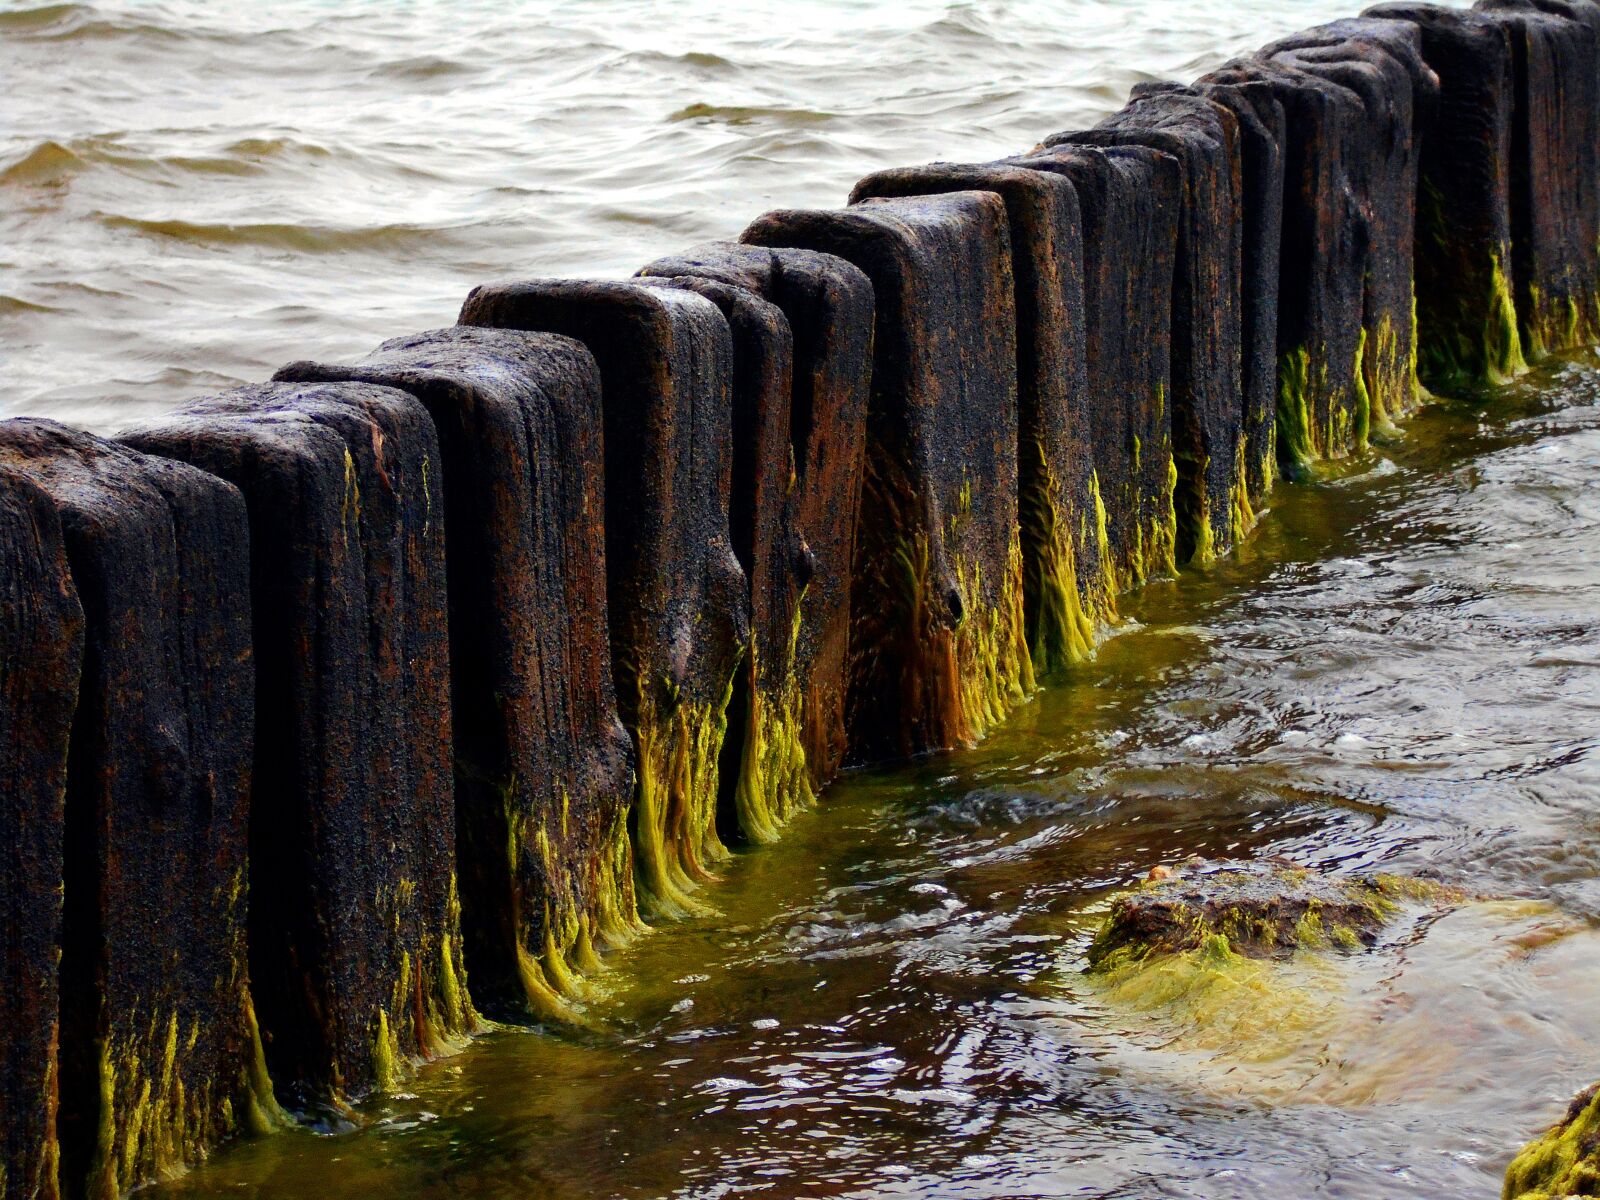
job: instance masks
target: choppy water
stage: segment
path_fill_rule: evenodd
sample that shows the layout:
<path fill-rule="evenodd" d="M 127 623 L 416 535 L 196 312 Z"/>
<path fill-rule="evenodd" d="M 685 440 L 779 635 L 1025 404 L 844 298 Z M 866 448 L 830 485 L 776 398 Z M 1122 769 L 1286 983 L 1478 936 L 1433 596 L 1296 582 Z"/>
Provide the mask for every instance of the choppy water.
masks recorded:
<path fill-rule="evenodd" d="M 592 0 L 519 4 L 301 0 L 37 5 L 0 0 L 0 357 L 6 372 L 0 415 L 33 412 L 115 429 L 194 394 L 265 377 L 290 358 L 354 355 L 395 334 L 451 323 L 471 285 L 528 273 L 626 275 L 657 256 L 706 238 L 731 236 L 768 207 L 841 204 L 855 179 L 882 166 L 1011 154 L 1118 107 L 1135 81 L 1190 77 L 1270 37 L 1354 10 L 1359 0 L 1154 0 L 950 3 L 939 0 Z"/>
<path fill-rule="evenodd" d="M 1283 489 L 1253 542 L 1214 570 L 1148 588 L 1125 607 L 1132 620 L 1070 684 L 1044 693 L 980 751 L 843 780 L 780 846 L 741 856 L 713 895 L 717 917 L 660 930 L 614 960 L 585 1035 L 498 1034 L 423 1072 L 410 1094 L 371 1105 L 363 1130 L 237 1144 L 157 1197 L 867 1197 L 1493 1197 L 1509 1154 L 1600 1069 L 1600 591 L 1600 360 L 1582 357 L 1486 403 L 1429 408 L 1399 444 L 1315 485 Z M 196 392 L 265 375 L 288 357 L 356 354 L 390 334 L 449 322 L 469 285 L 508 274 L 619 273 L 781 204 L 836 203 L 868 168 L 1010 151 L 1111 108 L 1138 79 L 1188 76 L 1281 32 L 1349 10 L 1345 3 L 962 5 L 596 3 L 561 6 L 323 4 L 0 7 L 0 348 L 8 378 L 0 406 L 115 427 Z M 1307 980 L 1307 1008 L 1279 1027 L 1208 1039 L 1157 1014 L 1118 1009 L 1084 985 L 1081 955 L 1107 892 L 1163 862 L 1193 854 L 1280 854 L 1327 867 L 1425 871 L 1499 900 L 1407 926 L 1380 951 Z"/>

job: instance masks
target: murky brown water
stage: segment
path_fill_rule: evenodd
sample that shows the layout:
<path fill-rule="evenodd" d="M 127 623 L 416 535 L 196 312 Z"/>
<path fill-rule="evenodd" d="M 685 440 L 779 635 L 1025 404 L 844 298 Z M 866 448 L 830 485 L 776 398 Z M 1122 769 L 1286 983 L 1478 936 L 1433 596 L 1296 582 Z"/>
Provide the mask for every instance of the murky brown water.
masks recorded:
<path fill-rule="evenodd" d="M 1550 368 L 1493 402 L 1430 407 L 1401 442 L 1313 485 L 1282 489 L 1256 537 L 1229 562 L 1141 592 L 1096 663 L 1040 697 L 979 751 L 845 780 L 777 846 L 741 856 L 712 896 L 717 916 L 660 930 L 612 960 L 583 1035 L 497 1033 L 366 1111 L 366 1128 L 238 1144 L 155 1196 L 350 1197 L 1349 1197 L 1493 1196 L 1510 1153 L 1600 1066 L 1600 359 Z M 353 354 L 396 332 L 448 322 L 471 283 L 524 272 L 629 271 L 660 252 L 735 231 L 764 206 L 838 202 L 857 175 L 887 164 L 997 154 L 1112 107 L 1138 78 L 1193 75 L 1225 55 L 1350 7 L 1325 3 L 989 5 L 605 3 L 568 6 L 184 5 L 1 8 L 0 331 L 8 385 L 0 406 L 115 427 L 198 391 L 265 374 L 288 357 Z M 1195 1026 L 1170 1011 L 1130 1009 L 1084 985 L 1081 955 L 1106 893 L 1164 859 L 1277 852 L 1322 867 L 1431 873 L 1496 900 L 1402 926 L 1376 954 L 1292 973 L 1299 994 L 1269 1022 Z"/>

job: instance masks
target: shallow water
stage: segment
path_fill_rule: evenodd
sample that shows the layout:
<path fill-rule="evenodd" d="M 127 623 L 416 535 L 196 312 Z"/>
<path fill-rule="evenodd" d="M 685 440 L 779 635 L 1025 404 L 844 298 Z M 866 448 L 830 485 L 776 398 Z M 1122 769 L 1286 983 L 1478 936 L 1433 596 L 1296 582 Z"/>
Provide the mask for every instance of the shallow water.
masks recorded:
<path fill-rule="evenodd" d="M 740 856 L 710 897 L 716 916 L 659 930 L 610 960 L 582 1035 L 499 1033 L 422 1072 L 409 1093 L 369 1105 L 364 1129 L 243 1142 L 151 1195 L 355 1198 L 728 1196 L 1493 1197 L 1510 1153 L 1600 1070 L 1600 540 L 1600 359 L 1581 357 L 1487 402 L 1430 407 L 1399 442 L 1306 487 L 1281 488 L 1257 535 L 1232 560 L 1132 596 L 1097 661 L 1039 697 L 978 751 L 846 778 L 775 847 Z M 739 5 L 338 6 L 302 3 L 0 7 L 0 75 L 10 84 L 0 138 L 0 339 L 8 379 L 0 413 L 38 412 L 113 429 L 205 389 L 265 376 L 286 358 L 359 354 L 384 336 L 448 322 L 471 284 L 512 274 L 629 271 L 657 254 L 735 231 L 766 206 L 839 202 L 856 176 L 887 164 L 997 155 L 1110 109 L 1139 78 L 1190 76 L 1278 33 L 1351 10 L 1347 4 L 1240 2 L 1217 14 L 1167 0 L 1131 5 Z M 1190 854 L 1283 854 L 1312 865 L 1428 873 L 1488 898 L 1448 914 L 1410 918 L 1372 955 L 1288 970 L 1303 995 L 1270 1024 L 1222 1028 L 1116 1002 L 1081 976 L 1083 950 L 1109 890 Z"/>
<path fill-rule="evenodd" d="M 957 1196 L 970 1197 L 1494 1197 L 1510 1154 L 1600 1070 L 1600 637 L 1600 359 L 1584 357 L 1483 404 L 1442 403 L 1414 419 L 1403 441 L 1308 486 L 1282 488 L 1252 542 L 1216 569 L 1148 587 L 1126 606 L 1127 625 L 1066 683 L 1043 693 L 979 750 L 845 779 L 776 846 L 741 855 L 711 896 L 716 916 L 658 930 L 611 960 L 584 1035 L 497 1034 L 424 1071 L 410 1094 L 370 1105 L 366 1129 L 327 1136 L 302 1132 L 233 1147 L 157 1196 L 351 1197 Z M 1321 867 L 1423 873 L 1486 898 L 1448 913 L 1413 915 L 1369 955 L 1283 968 L 1303 997 L 1270 1020 L 1220 1028 L 1112 1001 L 1081 975 L 1087 942 L 1109 890 L 1189 855 L 1282 854 Z"/>

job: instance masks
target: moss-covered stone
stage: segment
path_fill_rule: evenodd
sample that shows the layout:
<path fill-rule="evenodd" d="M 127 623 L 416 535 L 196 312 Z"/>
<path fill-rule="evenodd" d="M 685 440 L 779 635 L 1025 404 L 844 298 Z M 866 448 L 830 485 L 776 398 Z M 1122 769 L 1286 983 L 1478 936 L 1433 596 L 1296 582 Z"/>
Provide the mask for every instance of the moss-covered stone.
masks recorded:
<path fill-rule="evenodd" d="M 587 345 L 600 369 L 604 426 L 606 555 L 613 673 L 621 718 L 634 740 L 638 779 L 629 818 L 639 902 L 646 915 L 667 917 L 701 910 L 692 894 L 728 854 L 716 826 L 719 768 L 735 671 L 749 645 L 749 584 L 731 542 L 733 342 L 727 321 L 713 302 L 689 291 L 629 282 L 537 280 L 476 288 L 462 306 L 461 325 L 557 333 Z"/>
<path fill-rule="evenodd" d="M 1600 1085 L 1594 1085 L 1575 1097 L 1562 1120 L 1519 1153 L 1508 1168 L 1503 1189 L 1504 1200 L 1562 1200 L 1569 1197 L 1600 1196 Z"/>
<path fill-rule="evenodd" d="M 937 164 L 880 171 L 858 182 L 851 197 L 928 195 L 967 190 L 994 192 L 1005 202 L 1011 242 L 1017 323 L 1018 434 L 1018 505 L 1024 573 L 1024 608 L 1033 665 L 1042 677 L 1093 655 L 1098 630 L 1113 617 L 1114 604 L 1093 516 L 1091 429 L 1083 277 L 1083 238 L 1076 189 L 1066 176 L 1003 164 Z"/>
<path fill-rule="evenodd" d="M 46 421 L 18 420 L 0 425 L 0 466 L 28 475 L 53 505 L 84 620 L 83 669 L 67 762 L 63 876 L 46 895 L 63 897 L 60 973 L 59 1094 L 62 1193 L 70 1197 L 110 1197 L 194 1163 L 232 1133 L 269 1124 L 276 1110 L 261 1068 L 246 956 L 247 824 L 255 696 L 245 507 L 238 490 L 211 475 Z"/>
<path fill-rule="evenodd" d="M 798 527 L 804 535 L 812 570 L 799 607 L 793 654 L 795 674 L 802 692 L 798 752 L 803 754 L 814 790 L 836 777 L 848 749 L 845 725 L 852 569 L 865 447 L 865 420 L 871 383 L 874 313 L 872 283 L 859 268 L 837 256 L 808 250 L 713 241 L 655 261 L 640 271 L 643 276 L 704 278 L 744 289 L 778 307 L 789 325 L 793 343 L 789 445 L 793 455 L 792 493 Z M 760 756 L 796 752 L 780 734 Z"/>
<path fill-rule="evenodd" d="M 465 951 L 475 1002 L 502 1019 L 566 1018 L 578 976 L 599 948 L 625 940 L 638 924 L 625 819 L 633 790 L 632 746 L 619 720 L 612 678 L 606 601 L 600 379 L 594 359 L 580 343 L 556 335 L 457 327 L 394 339 L 357 363 L 291 363 L 275 376 L 284 381 L 357 381 L 405 390 L 427 408 L 439 438 L 449 602 L 458 869 Z"/>
<path fill-rule="evenodd" d="M 965 743 L 981 736 L 1033 687 L 1023 615 L 1022 564 L 1017 515 L 1017 412 L 1014 286 L 1004 204 L 990 192 L 956 192 L 937 196 L 865 200 L 844 210 L 772 212 L 754 222 L 741 237 L 748 244 L 795 247 L 834 254 L 856 264 L 873 280 L 877 321 L 873 386 L 852 603 L 852 669 L 848 727 L 856 760 L 882 760 Z"/>
<path fill-rule="evenodd" d="M 1371 946 L 1404 902 L 1448 905 L 1463 902 L 1467 896 L 1443 885 L 1391 875 L 1334 877 L 1278 860 L 1226 862 L 1195 859 L 1176 870 L 1159 869 L 1137 889 L 1117 895 L 1087 954 L 1091 971 L 1106 971 L 1163 956 L 1204 950 L 1212 955 L 1221 951 L 1248 958 L 1287 958 L 1299 950 L 1352 950 Z"/>
<path fill-rule="evenodd" d="M 84 615 L 69 569 L 60 521 L 54 502 L 21 470 L 0 466 L 0 845 L 8 849 L 0 858 L 0 1029 L 0 1099 L 6 1116 L 0 1123 L 0 1195 L 51 1200 L 58 1194 L 57 1067 L 65 798 L 69 742 L 84 652 Z"/>
<path fill-rule="evenodd" d="M 251 632 L 257 665 L 255 748 L 250 828 L 250 958 L 267 1060 L 280 1096 L 293 1107 L 331 1105 L 395 1084 L 413 1060 L 451 1051 L 477 1023 L 465 990 L 457 890 L 442 474 L 436 433 L 425 409 L 408 392 L 364 383 L 274 384 L 243 388 L 189 405 L 161 423 L 126 434 L 123 440 L 147 452 L 194 464 L 240 488 L 249 514 Z"/>

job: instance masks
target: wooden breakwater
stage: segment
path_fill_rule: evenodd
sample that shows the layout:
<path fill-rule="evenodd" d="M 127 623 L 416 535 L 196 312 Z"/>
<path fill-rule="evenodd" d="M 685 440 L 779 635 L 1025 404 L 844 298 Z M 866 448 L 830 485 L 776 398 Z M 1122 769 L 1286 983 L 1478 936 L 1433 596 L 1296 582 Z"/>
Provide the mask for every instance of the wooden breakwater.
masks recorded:
<path fill-rule="evenodd" d="M 705 904 L 703 889 L 738 845 L 770 841 L 845 766 L 969 744 L 1092 649 L 1124 591 L 1237 546 L 1279 479 L 1359 451 L 1427 397 L 1503 381 L 1539 355 L 1600 339 L 1600 5 L 1588 0 L 1485 0 L 1469 12 L 1399 2 L 1283 40 L 1187 85 L 1147 85 L 1108 120 L 998 161 L 885 170 L 859 182 L 847 207 L 762 215 L 738 238 L 658 259 L 629 282 L 529 280 L 475 289 L 452 328 L 397 338 L 352 363 L 300 363 L 111 441 L 32 418 L 0 423 L 0 1064 L 0 1197 L 110 1197 L 196 1161 L 225 1139 L 347 1105 L 498 1022 L 582 1021 L 583 979 L 608 948 Z"/>

